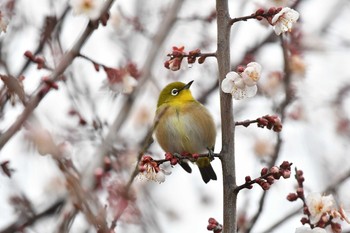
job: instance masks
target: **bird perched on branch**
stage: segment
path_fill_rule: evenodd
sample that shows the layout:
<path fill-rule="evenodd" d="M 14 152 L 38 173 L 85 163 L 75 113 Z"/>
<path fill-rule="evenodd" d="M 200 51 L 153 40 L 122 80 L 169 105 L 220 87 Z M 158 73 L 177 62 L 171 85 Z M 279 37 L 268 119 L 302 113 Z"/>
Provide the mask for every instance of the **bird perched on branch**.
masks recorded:
<path fill-rule="evenodd" d="M 158 124 L 155 130 L 155 134 L 158 142 L 165 152 L 184 154 L 186 153 L 195 154 L 209 153 L 210 156 L 213 152 L 216 136 L 216 128 L 212 117 L 208 111 L 203 105 L 193 98 L 190 89 L 193 81 L 186 84 L 181 82 L 174 82 L 167 85 L 161 92 L 158 99 L 156 115 L 156 119 L 158 119 Z M 216 180 L 217 177 L 210 163 L 213 157 L 209 156 L 207 157 L 201 157 L 197 159 L 196 163 L 199 168 L 203 180 L 206 184 L 211 180 Z M 193 171 L 186 161 L 181 160 L 180 164 L 187 172 L 191 173 Z"/>

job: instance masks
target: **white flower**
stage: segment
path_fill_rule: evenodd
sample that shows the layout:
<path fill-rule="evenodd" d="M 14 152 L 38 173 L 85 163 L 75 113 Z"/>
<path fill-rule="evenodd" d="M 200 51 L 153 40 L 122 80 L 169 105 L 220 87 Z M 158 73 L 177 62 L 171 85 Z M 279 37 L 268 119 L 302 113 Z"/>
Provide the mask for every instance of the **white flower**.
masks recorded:
<path fill-rule="evenodd" d="M 300 227 L 296 229 L 295 233 L 327 233 L 325 229 L 317 227 L 312 229 L 308 227 L 303 227 L 305 226 L 301 227 Z"/>
<path fill-rule="evenodd" d="M 224 79 L 221 84 L 221 88 L 223 92 L 228 93 L 232 95 L 234 99 L 238 100 L 243 99 L 249 97 L 253 97 L 257 92 L 257 82 L 260 78 L 261 70 L 261 65 L 255 62 L 250 62 L 247 66 L 244 71 L 240 74 L 236 72 L 229 72 Z"/>
<path fill-rule="evenodd" d="M 257 81 L 260 79 L 261 73 L 261 69 L 262 69 L 261 65 L 255 62 L 252 62 L 248 64 L 246 68 L 242 73 L 241 75 L 244 82 L 247 86 L 251 86 L 256 85 Z"/>
<path fill-rule="evenodd" d="M 165 175 L 169 175 L 171 173 L 168 173 L 162 169 L 161 169 L 158 171 L 156 171 L 155 167 L 148 163 L 147 163 L 143 166 L 144 170 L 144 171 L 139 173 L 138 176 L 141 180 L 145 179 L 149 181 L 152 181 L 160 183 L 166 182 L 165 181 L 166 178 Z"/>
<path fill-rule="evenodd" d="M 76 15 L 82 14 L 86 15 L 89 19 L 94 20 L 98 19 L 99 15 L 100 16 L 102 8 L 104 4 L 104 0 L 70 0 L 70 4 L 72 8 L 74 14 L 78 14 Z"/>
<path fill-rule="evenodd" d="M 335 202 L 335 201 L 332 195 L 324 196 L 318 193 L 312 193 L 307 196 L 306 200 L 306 204 L 310 213 L 310 222 L 311 224 L 315 224 L 319 221 L 323 214 L 328 213 L 332 212 L 331 211 L 336 209 Z"/>
<path fill-rule="evenodd" d="M 297 21 L 299 17 L 299 13 L 296 11 L 288 7 L 284 7 L 282 10 L 273 17 L 271 22 L 274 27 L 274 30 L 277 35 L 281 35 L 280 34 L 288 31 L 289 32 L 291 31 L 293 24 Z"/>

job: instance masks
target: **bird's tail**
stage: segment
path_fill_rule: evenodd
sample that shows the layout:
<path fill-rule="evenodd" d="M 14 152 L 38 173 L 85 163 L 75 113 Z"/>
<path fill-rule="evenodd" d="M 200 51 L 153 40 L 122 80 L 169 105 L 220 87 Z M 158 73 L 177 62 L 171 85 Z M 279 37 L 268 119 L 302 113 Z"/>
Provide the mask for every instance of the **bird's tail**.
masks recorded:
<path fill-rule="evenodd" d="M 211 180 L 217 180 L 217 177 L 215 172 L 212 166 L 211 166 L 209 158 L 199 158 L 196 163 L 197 163 L 198 166 L 203 180 L 206 184 L 207 183 Z"/>

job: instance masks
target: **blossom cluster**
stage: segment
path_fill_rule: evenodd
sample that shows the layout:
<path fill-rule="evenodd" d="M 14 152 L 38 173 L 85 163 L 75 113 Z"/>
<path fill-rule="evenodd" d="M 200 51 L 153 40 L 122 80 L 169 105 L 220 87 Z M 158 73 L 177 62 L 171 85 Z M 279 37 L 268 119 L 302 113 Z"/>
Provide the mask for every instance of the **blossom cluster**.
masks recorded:
<path fill-rule="evenodd" d="M 231 94 L 234 99 L 239 100 L 249 97 L 254 97 L 257 92 L 257 83 L 260 79 L 261 73 L 262 68 L 260 64 L 256 62 L 249 62 L 246 67 L 238 67 L 237 72 L 232 71 L 227 74 L 225 79 L 221 82 L 221 88 L 223 92 Z"/>
<path fill-rule="evenodd" d="M 181 67 L 182 60 L 186 57 L 187 57 L 187 61 L 189 65 L 190 66 L 197 61 L 197 57 L 198 59 L 198 63 L 200 64 L 204 63 L 205 59 L 210 56 L 215 56 L 215 54 L 211 53 L 201 53 L 200 49 L 198 49 L 192 50 L 187 53 L 184 51 L 185 47 L 183 46 L 179 47 L 173 46 L 172 51 L 172 53 L 168 54 L 169 58 L 164 64 L 165 68 L 175 71 L 179 70 Z"/>
<path fill-rule="evenodd" d="M 338 207 L 334 198 L 333 195 L 322 195 L 316 192 L 308 194 L 306 198 L 304 192 L 303 184 L 305 180 L 303 175 L 303 171 L 299 170 L 296 170 L 296 174 L 295 176 L 298 183 L 298 187 L 295 193 L 288 194 L 287 199 L 290 201 L 295 201 L 299 199 L 303 200 L 304 206 L 303 211 L 306 216 L 301 219 L 301 223 L 304 225 L 306 224 L 310 225 L 310 228 L 306 227 L 300 227 L 296 229 L 296 233 L 326 233 L 325 227 L 330 226 L 333 233 L 341 233 L 342 231 L 340 223 L 334 220 L 338 220 L 345 221 L 350 224 L 350 221 L 342 207 Z"/>
<path fill-rule="evenodd" d="M 139 175 L 140 179 L 141 179 L 145 178 L 146 180 L 153 181 L 160 183 L 164 182 L 165 180 L 165 171 L 160 168 L 158 163 L 155 161 L 154 161 L 152 157 L 148 155 L 144 155 L 139 163 Z"/>
<path fill-rule="evenodd" d="M 252 189 L 254 183 L 258 184 L 264 191 L 269 190 L 271 186 L 275 181 L 275 180 L 279 180 L 282 176 L 285 180 L 289 178 L 291 174 L 291 169 L 292 163 L 288 162 L 289 161 L 285 161 L 278 167 L 279 166 L 274 166 L 269 169 L 270 168 L 264 167 L 261 171 L 261 176 L 253 180 L 252 180 L 250 176 L 246 176 L 245 179 L 245 184 L 242 185 L 237 187 L 236 192 L 244 188 Z"/>
<path fill-rule="evenodd" d="M 297 21 L 299 17 L 299 13 L 293 9 L 286 7 L 282 8 L 282 7 L 275 8 L 277 7 L 272 7 L 267 10 L 260 8 L 256 11 L 253 15 L 256 19 L 261 20 L 264 18 L 268 21 L 270 25 L 272 25 L 274 30 L 277 35 L 281 35 L 283 33 L 287 32 L 291 32 L 293 25 Z"/>

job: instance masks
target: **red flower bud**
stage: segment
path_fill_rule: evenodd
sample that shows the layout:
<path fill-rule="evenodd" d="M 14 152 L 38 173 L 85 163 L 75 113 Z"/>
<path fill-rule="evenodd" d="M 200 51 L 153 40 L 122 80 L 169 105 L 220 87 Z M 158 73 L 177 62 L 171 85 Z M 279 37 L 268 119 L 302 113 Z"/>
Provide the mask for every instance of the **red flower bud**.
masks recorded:
<path fill-rule="evenodd" d="M 34 60 L 34 56 L 32 52 L 28 50 L 24 53 L 24 57 L 25 56 L 31 60 Z"/>
<path fill-rule="evenodd" d="M 263 176 L 267 174 L 268 172 L 268 168 L 264 167 L 265 168 L 262 168 L 261 172 L 261 176 Z"/>
<path fill-rule="evenodd" d="M 261 182 L 263 183 L 259 186 L 263 187 L 261 188 L 266 191 L 267 189 L 268 191 L 271 185 L 267 182 Z"/>
<path fill-rule="evenodd" d="M 270 185 L 274 183 L 275 180 L 273 176 L 268 176 L 266 179 L 266 180 Z"/>
<path fill-rule="evenodd" d="M 276 8 L 275 7 L 271 7 L 268 11 L 267 13 L 271 15 L 274 14 L 276 14 Z"/>
<path fill-rule="evenodd" d="M 333 232 L 334 233 L 341 233 L 342 232 L 342 228 L 340 224 L 335 222 L 331 222 L 331 228 Z"/>
<path fill-rule="evenodd" d="M 216 219 L 211 217 L 210 219 L 209 217 L 208 223 L 210 224 L 217 225 L 218 223 Z"/>
<path fill-rule="evenodd" d="M 288 193 L 287 200 L 293 202 L 291 201 L 296 201 L 298 199 L 298 195 L 295 193 L 290 193 L 289 195 Z"/>
<path fill-rule="evenodd" d="M 275 174 L 276 174 L 280 173 L 280 169 L 276 166 L 274 166 L 270 168 L 270 173 Z"/>
<path fill-rule="evenodd" d="M 170 161 L 171 166 L 172 165 L 176 165 L 178 163 L 178 159 L 176 158 L 172 158 Z"/>
<path fill-rule="evenodd" d="M 200 156 L 198 153 L 194 153 L 193 155 L 192 153 L 192 157 L 197 160 Z"/>
<path fill-rule="evenodd" d="M 263 8 L 259 8 L 255 13 L 256 16 L 263 15 L 265 11 Z"/>
<path fill-rule="evenodd" d="M 199 65 L 200 64 L 204 63 L 204 62 L 206 58 L 206 56 L 200 56 L 198 60 Z"/>

